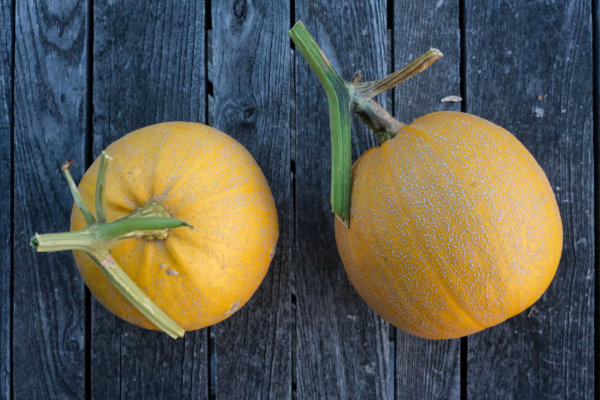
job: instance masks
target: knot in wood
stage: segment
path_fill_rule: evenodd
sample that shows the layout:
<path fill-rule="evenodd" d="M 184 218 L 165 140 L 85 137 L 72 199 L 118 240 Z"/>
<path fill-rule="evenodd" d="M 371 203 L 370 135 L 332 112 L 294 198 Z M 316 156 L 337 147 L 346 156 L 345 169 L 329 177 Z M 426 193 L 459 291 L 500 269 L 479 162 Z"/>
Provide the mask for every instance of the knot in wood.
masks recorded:
<path fill-rule="evenodd" d="M 246 15 L 247 7 L 246 0 L 235 0 L 233 4 L 233 13 L 236 19 L 241 20 L 239 19 L 244 19 Z"/>
<path fill-rule="evenodd" d="M 247 107 L 249 108 L 244 109 L 243 114 L 243 118 L 244 120 L 248 120 L 254 115 L 255 111 L 256 110 L 252 107 Z"/>

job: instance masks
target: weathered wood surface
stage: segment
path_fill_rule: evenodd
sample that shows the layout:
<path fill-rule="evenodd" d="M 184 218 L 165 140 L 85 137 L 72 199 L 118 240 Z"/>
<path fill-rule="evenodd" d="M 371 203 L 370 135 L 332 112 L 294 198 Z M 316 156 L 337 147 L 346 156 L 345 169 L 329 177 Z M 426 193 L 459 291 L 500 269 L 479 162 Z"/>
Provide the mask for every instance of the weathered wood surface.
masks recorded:
<path fill-rule="evenodd" d="M 497 326 L 468 338 L 468 398 L 477 399 L 559 399 L 594 399 L 594 200 L 592 183 L 594 179 L 592 97 L 592 35 L 591 2 L 538 2 L 468 1 L 465 7 L 467 111 L 487 119 L 509 130 L 528 148 L 546 173 L 556 196 L 563 222 L 564 244 L 561 262 L 554 280 L 547 291 L 533 308 Z"/>
<path fill-rule="evenodd" d="M 189 334 L 176 342 L 159 333 L 141 330 L 114 317 L 93 300 L 86 311 L 84 286 L 69 253 L 34 254 L 28 243 L 32 232 L 67 231 L 72 201 L 59 168 L 68 156 L 78 162 L 72 173 L 78 181 L 87 163 L 112 141 L 137 128 L 166 120 L 208 121 L 206 36 L 211 20 L 215 31 L 214 124 L 244 144 L 257 160 L 270 183 L 279 211 L 280 239 L 271 270 L 251 301 L 231 318 L 215 327 L 217 400 L 256 398 L 285 399 L 386 398 L 391 391 L 397 399 L 440 398 L 496 399 L 593 398 L 595 393 L 594 332 L 595 292 L 594 181 L 593 132 L 599 129 L 599 0 L 572 2 L 513 2 L 473 0 L 383 0 L 339 2 L 295 0 L 278 2 L 233 0 L 206 2 L 172 2 L 0 0 L 0 222 L 5 227 L 0 234 L 0 399 L 79 398 L 210 398 L 208 329 Z M 430 47 L 437 47 L 446 55 L 426 72 L 400 85 L 394 93 L 393 108 L 381 95 L 378 100 L 405 123 L 436 109 L 461 110 L 461 103 L 440 103 L 446 95 L 463 95 L 468 112 L 487 118 L 514 133 L 539 161 L 554 188 L 561 211 L 565 235 L 563 257 L 555 280 L 535 308 L 463 341 L 425 341 L 396 330 L 392 372 L 388 364 L 388 325 L 372 312 L 351 287 L 336 250 L 329 202 L 330 156 L 329 122 L 325 92 L 304 59 L 290 50 L 286 31 L 301 18 L 346 80 L 359 71 L 367 81 L 386 74 L 386 27 L 392 31 L 393 67 L 398 68 Z M 372 134 L 354 120 L 353 158 L 376 144 Z M 295 354 L 296 376 L 292 384 L 292 349 Z"/>
<path fill-rule="evenodd" d="M 394 2 L 393 37 L 393 47 L 394 69 L 399 69 L 434 46 L 445 55 L 427 70 L 405 82 L 400 84 L 394 94 L 394 117 L 400 121 L 409 124 L 421 116 L 431 112 L 442 110 L 461 111 L 461 104 L 456 102 L 441 102 L 441 99 L 451 95 L 461 96 L 460 87 L 460 53 L 459 0 L 429 0 L 418 2 L 406 0 L 398 0 Z M 396 399 L 458 399 L 460 395 L 460 339 L 437 341 L 422 339 L 397 330 L 395 345 L 396 354 L 395 379 Z"/>
<path fill-rule="evenodd" d="M 290 28 L 289 2 L 265 0 L 249 2 L 242 0 L 226 0 L 212 3 L 214 115 L 216 128 L 229 134 L 247 148 L 262 169 L 273 193 L 279 216 L 279 238 L 275 255 L 265 278 L 249 302 L 231 317 L 215 326 L 216 382 L 216 400 L 274 399 L 291 399 L 291 303 L 290 280 L 293 219 L 290 160 L 290 62 L 289 39 L 285 33 Z"/>
<path fill-rule="evenodd" d="M 185 121 L 204 122 L 206 117 L 205 24 L 205 7 L 202 1 L 173 2 L 155 1 L 134 2 L 118 1 L 114 2 L 94 2 L 93 83 L 93 154 L 96 158 L 106 146 L 133 130 L 160 122 L 181 120 Z M 104 309 L 96 300 L 92 300 L 91 345 L 91 394 L 93 399 L 208 399 L 208 344 L 207 329 L 186 333 L 183 339 L 175 340 L 160 332 L 144 330 L 117 318 Z"/>
<path fill-rule="evenodd" d="M 15 399 L 51 398 L 83 398 L 85 393 L 84 300 L 84 286 L 70 252 L 36 254 L 29 245 L 29 238 L 36 232 L 68 231 L 73 201 L 60 168 L 67 158 L 73 158 L 78 164 L 72 169 L 74 179 L 79 180 L 84 168 L 84 153 L 86 118 L 86 68 L 87 10 L 86 3 L 71 1 L 45 3 L 31 0 L 16 2 L 14 93 L 14 216 L 13 242 L 14 250 L 13 390 Z"/>
<path fill-rule="evenodd" d="M 333 225 L 334 219 L 329 201 L 331 149 L 329 131 L 328 105 L 324 90 L 304 58 L 296 51 L 295 61 L 296 111 L 295 239 L 296 329 L 297 394 L 299 399 L 387 399 L 389 387 L 389 368 L 388 325 L 373 312 L 359 296 L 349 282 L 336 248 Z M 361 72 L 365 81 L 380 78 L 386 75 L 386 2 L 347 1 L 340 7 L 328 1 L 310 1 L 296 0 L 296 18 L 303 21 L 333 65 L 345 79 L 350 80 L 355 72 Z M 353 126 L 353 157 L 357 157 L 375 144 L 373 135 L 355 119 Z"/>
<path fill-rule="evenodd" d="M 593 216 L 594 220 L 594 266 L 596 271 L 598 271 L 600 248 L 600 192 L 598 188 L 600 184 L 600 0 L 593 0 L 592 5 L 593 35 L 592 41 L 593 51 L 593 98 L 594 128 L 593 132 L 594 162 L 594 212 Z M 600 346 L 600 332 L 595 323 L 599 321 L 598 314 L 598 310 L 600 303 L 596 290 L 600 285 L 600 274 L 595 271 L 594 299 L 594 351 L 593 355 L 594 367 L 594 395 L 598 396 L 599 379 L 596 361 L 600 360 L 600 353 L 597 352 Z M 589 181 L 585 183 L 590 185 Z"/>
<path fill-rule="evenodd" d="M 11 347 L 12 271 L 12 198 L 13 194 L 12 179 L 12 125 L 13 53 L 13 29 L 12 0 L 0 0 L 0 28 L 0 51 L 0 211 L 0 262 L 0 399 L 11 398 Z"/>

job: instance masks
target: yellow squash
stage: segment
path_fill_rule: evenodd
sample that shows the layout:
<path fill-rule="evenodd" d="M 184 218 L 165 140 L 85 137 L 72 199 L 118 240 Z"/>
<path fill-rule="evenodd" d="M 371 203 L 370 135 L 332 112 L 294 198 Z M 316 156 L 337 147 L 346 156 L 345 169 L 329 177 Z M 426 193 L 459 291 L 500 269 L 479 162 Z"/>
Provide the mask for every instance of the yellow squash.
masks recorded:
<path fill-rule="evenodd" d="M 276 209 L 268 184 L 255 160 L 243 146 L 226 134 L 202 124 L 179 122 L 154 125 L 132 132 L 109 146 L 105 151 L 113 158 L 109 167 L 106 188 L 106 213 L 108 222 L 117 220 L 148 204 L 157 203 L 171 216 L 192 225 L 194 229 L 169 229 L 166 238 L 151 235 L 119 241 L 110 245 L 110 252 L 114 259 L 144 293 L 186 331 L 198 329 L 214 324 L 230 316 L 248 301 L 263 279 L 273 256 L 278 236 L 278 225 Z M 85 252 L 74 250 L 74 256 L 80 272 L 94 296 L 112 313 L 134 324 L 150 329 L 158 329 L 119 292 Z M 94 195 L 100 162 L 98 158 L 82 178 L 79 189 L 85 201 L 95 214 Z M 79 231 L 87 226 L 80 209 L 74 206 L 71 218 L 71 231 Z"/>
<path fill-rule="evenodd" d="M 504 129 L 475 116 L 457 112 L 437 112 L 423 116 L 409 126 L 397 121 L 372 99 L 424 70 L 443 55 L 438 49 L 431 49 L 406 66 L 379 80 L 367 82 L 347 82 L 339 76 L 303 24 L 299 21 L 288 33 L 323 85 L 328 96 L 332 143 L 332 210 L 336 214 L 335 225 L 337 247 L 349 278 L 360 295 L 379 315 L 400 329 L 421 337 L 433 339 L 457 338 L 485 329 L 517 314 L 534 303 L 549 286 L 556 272 L 562 249 L 562 225 L 556 201 L 547 177 L 532 156 L 517 139 Z M 356 113 L 377 135 L 380 145 L 367 151 L 351 166 L 350 113 Z"/>
<path fill-rule="evenodd" d="M 519 313 L 531 305 L 543 294 L 555 275 L 562 248 L 562 225 L 556 201 L 546 176 L 532 156 L 516 138 L 504 129 L 478 117 L 458 112 L 436 112 L 422 117 L 401 129 L 395 137 L 366 152 L 353 166 L 352 199 L 349 230 L 336 219 L 335 231 L 338 249 L 351 282 L 362 297 L 378 314 L 398 328 L 418 336 L 434 339 L 461 337 L 497 324 Z"/>

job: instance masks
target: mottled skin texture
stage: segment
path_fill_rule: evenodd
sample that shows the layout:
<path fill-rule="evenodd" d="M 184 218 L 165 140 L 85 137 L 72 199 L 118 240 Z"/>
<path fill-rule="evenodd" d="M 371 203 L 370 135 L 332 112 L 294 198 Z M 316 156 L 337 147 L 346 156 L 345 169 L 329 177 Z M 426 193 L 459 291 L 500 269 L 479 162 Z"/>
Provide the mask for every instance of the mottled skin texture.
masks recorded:
<path fill-rule="evenodd" d="M 562 248 L 562 225 L 556 201 L 547 178 L 533 157 L 515 137 L 502 128 L 475 116 L 456 112 L 437 112 L 421 117 L 409 126 L 403 127 L 396 137 L 366 152 L 353 166 L 353 178 L 351 220 L 349 230 L 336 220 L 336 240 L 342 260 L 351 281 L 361 296 L 378 314 L 398 328 L 423 338 L 440 339 L 461 337 L 497 324 L 519 313 L 534 303 L 545 291 L 555 275 Z"/>
<path fill-rule="evenodd" d="M 106 192 L 106 214 L 109 222 L 125 216 L 150 201 L 155 201 L 162 205 L 171 217 L 180 219 L 194 226 L 194 230 L 187 228 L 170 229 L 166 240 L 127 239 L 111 245 L 111 254 L 133 281 L 163 310 L 187 331 L 199 329 L 218 322 L 230 316 L 248 301 L 264 278 L 274 252 L 278 236 L 278 224 L 275 204 L 267 182 L 255 160 L 241 144 L 222 132 L 198 123 L 173 122 L 154 125 L 132 132 L 109 146 L 106 151 L 113 159 L 109 167 Z M 84 252 L 73 251 L 80 272 L 94 296 L 111 312 L 128 321 L 147 329 L 157 329 L 116 290 L 101 271 Z M 97 158 L 80 182 L 79 189 L 91 210 L 95 213 L 94 195 L 99 162 Z M 71 231 L 85 229 L 85 221 L 78 208 L 74 206 L 71 219 Z"/>

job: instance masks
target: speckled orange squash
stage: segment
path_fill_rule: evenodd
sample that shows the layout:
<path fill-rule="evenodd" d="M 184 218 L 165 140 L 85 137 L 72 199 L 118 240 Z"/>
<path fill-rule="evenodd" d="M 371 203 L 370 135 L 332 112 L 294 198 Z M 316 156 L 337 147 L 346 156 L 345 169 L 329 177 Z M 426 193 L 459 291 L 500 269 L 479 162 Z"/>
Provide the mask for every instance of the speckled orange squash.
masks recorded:
<path fill-rule="evenodd" d="M 378 314 L 398 328 L 423 338 L 440 339 L 461 337 L 497 324 L 519 313 L 534 303 L 548 287 L 556 272 L 562 248 L 562 225 L 556 201 L 546 176 L 532 156 L 517 139 L 505 130 L 481 118 L 459 112 L 436 112 L 422 117 L 400 130 L 397 136 L 368 151 L 354 164 L 350 225 L 349 230 L 336 220 L 335 230 L 338 249 L 351 282 L 362 297 Z"/>
<path fill-rule="evenodd" d="M 266 180 L 254 159 L 244 147 L 226 134 L 202 124 L 179 122 L 154 125 L 132 132 L 109 146 L 106 151 L 113 159 L 109 167 L 106 190 L 106 213 L 108 222 L 116 220 L 151 202 L 157 202 L 173 217 L 193 225 L 194 229 L 170 229 L 165 240 L 142 238 L 123 240 L 111 245 L 111 255 L 142 291 L 186 331 L 199 329 L 218 322 L 230 316 L 250 299 L 264 277 L 274 253 L 278 235 L 278 223 L 275 205 Z M 157 328 L 122 296 L 92 260 L 83 251 L 74 251 L 76 263 L 88 287 L 101 304 L 114 314 L 141 327 L 152 329 Z M 79 190 L 94 214 L 94 194 L 99 164 L 97 159 L 80 182 Z M 79 209 L 74 206 L 71 219 L 71 231 L 84 229 L 86 223 Z"/>

